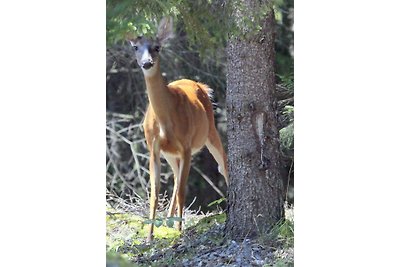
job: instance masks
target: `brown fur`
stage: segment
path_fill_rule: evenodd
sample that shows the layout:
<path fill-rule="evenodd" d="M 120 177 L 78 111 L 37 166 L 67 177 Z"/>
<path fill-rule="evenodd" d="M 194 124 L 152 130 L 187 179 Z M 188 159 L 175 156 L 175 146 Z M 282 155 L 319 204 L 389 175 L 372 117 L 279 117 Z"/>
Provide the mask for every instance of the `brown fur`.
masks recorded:
<path fill-rule="evenodd" d="M 210 152 L 218 163 L 220 171 L 224 176 L 228 185 L 228 177 L 225 153 L 218 133 L 214 124 L 214 116 L 211 102 L 209 97 L 212 91 L 207 85 L 186 79 L 178 80 L 166 85 L 160 71 L 158 54 L 159 46 L 164 44 L 167 40 L 173 36 L 172 29 L 172 19 L 164 18 L 160 23 L 156 40 L 144 38 L 139 38 L 130 41 L 136 54 L 136 58 L 144 73 L 147 91 L 149 99 L 149 105 L 143 123 L 147 145 L 150 152 L 150 164 L 149 168 L 151 185 L 150 208 L 150 220 L 154 220 L 157 206 L 160 186 L 160 154 L 164 156 L 174 172 L 174 188 L 168 213 L 168 217 L 176 215 L 182 218 L 187 178 L 190 170 L 191 156 L 206 145 Z M 150 223 L 148 241 L 152 240 L 154 225 Z M 180 231 L 181 221 L 175 224 Z"/>
<path fill-rule="evenodd" d="M 177 207 L 177 216 L 182 217 L 187 179 L 190 168 L 191 155 L 198 151 L 207 143 L 210 151 L 219 164 L 227 183 L 228 179 L 226 160 L 226 156 L 218 133 L 215 126 L 212 104 L 209 98 L 210 89 L 206 85 L 190 80 L 181 80 L 175 81 L 167 85 L 162 86 L 160 80 L 162 78 L 160 73 L 157 80 L 153 77 L 145 77 L 150 101 L 145 117 L 143 125 L 145 132 L 146 142 L 151 153 L 150 166 L 151 185 L 152 189 L 150 202 L 151 204 L 150 219 L 155 219 L 155 210 L 158 202 L 159 184 L 159 173 L 160 165 L 159 160 L 160 154 L 164 154 L 171 166 L 175 164 L 174 173 L 174 190 L 168 215 L 170 217 L 175 215 L 175 210 Z M 151 225 L 148 240 L 152 240 L 153 225 Z M 181 229 L 181 224 L 179 221 L 176 228 Z"/>

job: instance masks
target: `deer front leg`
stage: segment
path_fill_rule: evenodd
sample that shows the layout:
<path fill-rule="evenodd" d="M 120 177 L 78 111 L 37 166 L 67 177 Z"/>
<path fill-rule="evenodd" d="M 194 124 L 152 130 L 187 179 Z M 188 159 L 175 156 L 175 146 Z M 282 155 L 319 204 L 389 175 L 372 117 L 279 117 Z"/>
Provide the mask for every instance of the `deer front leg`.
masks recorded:
<path fill-rule="evenodd" d="M 185 203 L 186 184 L 190 169 L 191 159 L 191 151 L 192 150 L 188 149 L 183 153 L 179 166 L 179 175 L 177 181 L 177 192 L 176 196 L 177 206 L 177 215 L 182 219 L 183 212 L 183 208 Z M 175 227 L 180 231 L 182 230 L 182 223 L 183 222 L 179 221 L 175 223 Z"/>
<path fill-rule="evenodd" d="M 155 138 L 154 137 L 152 147 L 150 153 L 150 164 L 149 168 L 150 174 L 151 192 L 150 203 L 150 215 L 149 219 L 154 221 L 155 219 L 156 210 L 158 202 L 158 198 L 160 186 L 160 170 L 161 166 L 160 161 L 160 150 L 159 139 Z M 147 238 L 147 242 L 150 242 L 153 238 L 154 223 L 150 223 L 149 233 Z"/>

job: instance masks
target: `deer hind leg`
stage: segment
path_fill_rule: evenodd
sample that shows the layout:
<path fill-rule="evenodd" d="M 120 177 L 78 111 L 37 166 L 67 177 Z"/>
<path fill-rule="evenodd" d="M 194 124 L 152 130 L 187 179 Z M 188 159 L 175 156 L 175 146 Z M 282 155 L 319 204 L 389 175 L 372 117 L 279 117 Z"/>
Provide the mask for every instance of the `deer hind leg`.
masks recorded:
<path fill-rule="evenodd" d="M 210 126 L 210 130 L 208 138 L 206 142 L 206 145 L 210 153 L 211 153 L 218 164 L 218 169 L 219 171 L 224 177 L 227 185 L 229 185 L 229 180 L 227 168 L 227 159 L 218 133 L 214 125 Z"/>
<path fill-rule="evenodd" d="M 175 215 L 176 209 L 176 196 L 178 184 L 177 180 L 179 173 L 179 163 L 180 163 L 179 159 L 172 156 L 170 156 L 164 155 L 164 157 L 168 163 L 171 167 L 173 171 L 174 177 L 174 186 L 169 208 L 167 217 L 171 217 Z"/>
<path fill-rule="evenodd" d="M 150 172 L 151 194 L 150 201 L 150 215 L 149 219 L 154 221 L 155 217 L 156 211 L 157 206 L 160 187 L 160 171 L 161 167 L 160 160 L 160 146 L 158 138 L 154 138 L 153 141 L 152 146 L 150 146 L 150 164 L 149 168 Z M 149 233 L 147 239 L 148 242 L 153 239 L 153 234 L 154 224 L 152 223 L 150 224 Z"/>
<path fill-rule="evenodd" d="M 176 185 L 177 185 L 177 192 L 176 196 L 177 206 L 177 216 L 182 219 L 183 212 L 183 208 L 185 203 L 185 199 L 186 185 L 190 169 L 191 159 L 191 153 L 190 149 L 185 151 L 184 152 L 180 161 L 179 168 L 179 174 Z M 177 221 L 176 223 L 175 221 L 175 226 L 180 232 L 182 229 L 182 223 L 181 221 Z"/>

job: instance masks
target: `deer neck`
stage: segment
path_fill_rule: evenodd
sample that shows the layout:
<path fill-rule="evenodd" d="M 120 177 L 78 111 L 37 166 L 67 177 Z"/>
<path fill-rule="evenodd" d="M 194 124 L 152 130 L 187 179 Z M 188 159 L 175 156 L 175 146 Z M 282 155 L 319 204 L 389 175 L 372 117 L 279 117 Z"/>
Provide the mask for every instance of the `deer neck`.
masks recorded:
<path fill-rule="evenodd" d="M 168 115 L 170 112 L 171 105 L 172 95 L 164 79 L 161 74 L 159 63 L 157 62 L 154 67 L 153 73 L 149 74 L 150 73 L 145 73 L 145 79 L 146 87 L 150 103 L 155 113 L 159 119 L 163 120 L 167 119 Z"/>

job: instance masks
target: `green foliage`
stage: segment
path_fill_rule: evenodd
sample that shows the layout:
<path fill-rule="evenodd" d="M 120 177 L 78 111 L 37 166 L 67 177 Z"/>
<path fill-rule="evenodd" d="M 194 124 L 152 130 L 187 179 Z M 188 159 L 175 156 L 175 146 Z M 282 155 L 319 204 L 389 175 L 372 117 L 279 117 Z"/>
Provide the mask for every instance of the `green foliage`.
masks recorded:
<path fill-rule="evenodd" d="M 174 1 L 169 1 L 153 0 L 155 1 L 139 0 L 134 1 L 126 0 L 119 1 L 117 0 L 106 0 L 106 19 L 107 41 L 108 45 L 123 42 L 126 38 L 141 35 L 145 36 L 148 35 L 154 35 L 156 32 L 156 22 L 161 19 L 162 16 L 166 15 L 175 16 L 177 12 L 175 8 Z"/>
<path fill-rule="evenodd" d="M 157 227 L 159 227 L 163 225 L 165 220 L 165 225 L 168 227 L 172 228 L 174 226 L 174 222 L 180 221 L 181 222 L 185 221 L 182 218 L 178 217 L 168 217 L 165 219 L 161 218 L 157 218 L 154 220 L 147 219 L 142 222 L 145 224 L 152 224 L 152 223 Z"/>
<path fill-rule="evenodd" d="M 192 1 L 170 0 L 163 1 L 159 0 L 149 1 L 145 0 L 141 0 L 133 2 L 128 0 L 117 1 L 115 0 L 107 0 L 107 14 L 106 18 L 107 40 L 107 45 L 112 45 L 117 43 L 121 43 L 128 38 L 141 35 L 146 36 L 154 36 L 157 30 L 156 26 L 163 16 L 173 16 L 176 26 L 182 30 L 182 26 L 187 35 L 190 45 L 198 50 L 204 55 L 206 51 L 214 51 L 219 47 L 223 46 L 226 40 L 227 32 L 224 28 L 225 23 L 221 15 L 224 10 L 220 8 L 218 4 L 207 0 Z"/>
<path fill-rule="evenodd" d="M 294 122 L 291 122 L 285 127 L 280 130 L 280 139 L 283 150 L 284 149 L 288 150 L 293 149 L 294 145 Z M 293 106 L 287 106 L 285 107 L 286 111 L 283 113 L 293 113 Z"/>
<path fill-rule="evenodd" d="M 154 35 L 156 32 L 156 24 L 164 16 L 172 16 L 179 26 L 187 35 L 190 46 L 197 49 L 203 56 L 205 52 L 212 53 L 221 46 L 225 46 L 229 33 L 233 36 L 253 35 L 258 33 L 262 28 L 263 21 L 274 6 L 276 19 L 281 20 L 283 16 L 280 7 L 284 4 L 284 0 L 272 1 L 265 3 L 257 3 L 257 6 L 249 13 L 247 7 L 240 1 L 217 1 L 203 0 L 193 1 L 171 0 L 155 0 L 151 1 L 143 0 L 137 0 L 133 2 L 129 0 L 107 0 L 106 5 L 107 13 L 106 17 L 107 41 L 109 45 L 124 41 L 128 36 L 149 35 Z"/>
<path fill-rule="evenodd" d="M 289 104 L 284 106 L 281 112 L 286 122 L 285 126 L 280 131 L 280 138 L 282 150 L 286 152 L 290 150 L 291 152 L 294 148 L 294 106 Z M 294 92 L 294 81 L 293 72 L 289 72 L 288 74 L 281 75 L 277 75 L 279 78 L 281 83 L 289 92 L 292 97 Z"/>
<path fill-rule="evenodd" d="M 168 217 L 166 220 L 166 225 L 171 228 L 174 226 L 174 222 L 183 222 L 184 220 L 182 218 L 178 217 Z"/>
<path fill-rule="evenodd" d="M 121 255 L 117 253 L 113 252 L 107 252 L 106 255 L 106 262 L 107 266 L 111 266 L 126 267 L 131 267 L 136 265 L 132 265 L 132 261 L 131 263 L 126 255 Z"/>
<path fill-rule="evenodd" d="M 218 199 L 214 201 L 213 201 L 207 205 L 209 207 L 220 204 L 224 201 L 226 201 L 226 198 L 222 198 Z"/>
<path fill-rule="evenodd" d="M 171 228 L 174 226 L 174 221 L 170 219 L 169 221 L 167 218 L 166 223 L 166 225 Z"/>
<path fill-rule="evenodd" d="M 280 51 L 278 48 L 276 51 L 276 73 L 281 76 L 277 76 L 280 78 L 283 76 L 287 79 L 292 79 L 293 81 L 293 75 L 294 61 L 292 57 L 288 54 L 287 55 L 287 51 Z"/>
<path fill-rule="evenodd" d="M 263 242 L 270 242 L 272 241 L 284 246 L 285 247 L 293 247 L 294 243 L 294 220 L 285 219 L 275 225 L 266 236 L 266 241 Z"/>
<path fill-rule="evenodd" d="M 160 227 L 163 223 L 163 219 L 159 218 L 154 219 L 156 220 L 151 220 L 149 219 L 142 222 L 145 224 L 154 224 L 155 227 Z"/>
<path fill-rule="evenodd" d="M 294 240 L 294 225 L 292 221 L 286 220 L 285 220 L 283 224 L 278 228 L 278 237 L 282 243 L 283 242 L 288 247 L 293 246 Z"/>
<path fill-rule="evenodd" d="M 271 266 L 274 267 L 286 267 L 293 266 L 293 264 L 288 264 L 287 261 L 286 261 L 282 259 L 277 259 L 275 263 Z"/>
<path fill-rule="evenodd" d="M 294 75 L 293 71 L 291 72 L 290 72 L 282 74 L 277 74 L 277 75 L 280 80 L 281 84 L 289 90 L 293 92 L 294 88 Z"/>

